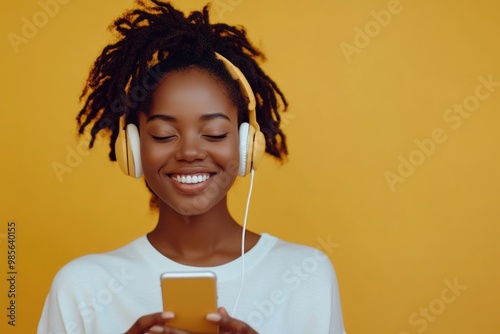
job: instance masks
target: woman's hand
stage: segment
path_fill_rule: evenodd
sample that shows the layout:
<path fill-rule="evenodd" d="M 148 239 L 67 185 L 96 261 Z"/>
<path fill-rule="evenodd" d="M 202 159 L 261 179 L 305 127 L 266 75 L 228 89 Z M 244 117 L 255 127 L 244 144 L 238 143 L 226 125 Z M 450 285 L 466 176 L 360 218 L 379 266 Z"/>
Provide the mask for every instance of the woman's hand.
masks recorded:
<path fill-rule="evenodd" d="M 221 307 L 218 309 L 218 313 L 212 313 L 207 316 L 207 320 L 214 322 L 219 324 L 219 334 L 259 334 L 247 324 L 240 320 L 230 317 L 225 308 Z"/>
<path fill-rule="evenodd" d="M 168 334 L 190 334 L 190 333 L 182 330 L 170 328 L 165 326 L 165 323 L 174 318 L 174 314 L 171 312 L 161 312 L 144 316 L 138 319 L 133 325 L 125 334 L 161 334 L 159 333 Z M 207 315 L 207 320 L 219 324 L 219 334 L 259 334 L 247 324 L 237 319 L 230 317 L 225 308 L 222 307 L 218 309 L 218 313 L 212 313 Z"/>
<path fill-rule="evenodd" d="M 165 323 L 174 318 L 174 314 L 171 312 L 160 312 L 140 317 L 125 334 L 154 334 L 158 333 L 171 334 L 191 334 L 181 330 L 165 327 Z"/>

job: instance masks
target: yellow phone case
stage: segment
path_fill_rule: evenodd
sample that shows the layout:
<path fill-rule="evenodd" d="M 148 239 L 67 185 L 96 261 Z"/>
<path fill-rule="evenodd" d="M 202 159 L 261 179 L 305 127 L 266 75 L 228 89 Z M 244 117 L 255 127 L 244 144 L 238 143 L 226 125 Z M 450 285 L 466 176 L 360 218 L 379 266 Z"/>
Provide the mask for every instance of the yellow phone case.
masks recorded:
<path fill-rule="evenodd" d="M 216 277 L 214 273 L 209 271 L 201 272 L 166 272 L 161 275 L 161 285 L 164 311 L 172 311 L 176 317 L 165 324 L 169 327 L 185 330 L 193 333 L 214 334 L 218 334 L 218 325 L 206 320 L 206 315 L 209 313 L 217 312 L 217 296 Z"/>

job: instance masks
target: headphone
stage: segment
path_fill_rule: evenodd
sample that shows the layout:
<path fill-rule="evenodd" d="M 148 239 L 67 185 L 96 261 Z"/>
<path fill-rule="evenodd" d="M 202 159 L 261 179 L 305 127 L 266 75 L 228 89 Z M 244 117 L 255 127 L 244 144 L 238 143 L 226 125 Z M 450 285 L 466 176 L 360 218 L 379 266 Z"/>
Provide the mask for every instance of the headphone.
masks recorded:
<path fill-rule="evenodd" d="M 256 117 L 256 102 L 254 94 L 247 80 L 239 68 L 234 65 L 227 59 L 215 51 L 216 58 L 221 60 L 233 79 L 237 81 L 244 96 L 247 102 L 247 106 L 249 119 L 249 123 L 243 122 L 239 128 L 239 165 L 238 176 L 246 176 L 252 170 L 256 170 L 262 159 L 265 151 L 265 139 L 264 135 L 260 130 Z M 143 173 L 142 169 L 140 151 L 140 141 L 139 132 L 136 125 L 132 123 L 126 124 L 125 115 L 122 115 L 119 121 L 119 132 L 115 144 L 115 149 L 116 159 L 122 171 L 127 175 L 137 178 L 141 177 Z"/>

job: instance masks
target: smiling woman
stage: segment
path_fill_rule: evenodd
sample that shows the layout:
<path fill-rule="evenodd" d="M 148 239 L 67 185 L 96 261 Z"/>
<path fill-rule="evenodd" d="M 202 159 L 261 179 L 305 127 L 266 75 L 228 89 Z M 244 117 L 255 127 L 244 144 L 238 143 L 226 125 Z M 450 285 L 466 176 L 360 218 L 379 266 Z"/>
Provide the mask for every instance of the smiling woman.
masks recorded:
<path fill-rule="evenodd" d="M 186 17 L 167 3 L 155 0 L 151 6 L 138 0 L 139 7 L 115 21 L 114 26 L 120 37 L 117 42 L 106 47 L 95 63 L 82 96 L 86 101 L 77 118 L 81 134 L 90 126 L 93 141 L 100 131 L 110 133 L 110 160 L 118 159 L 126 174 L 144 178 L 159 211 L 156 227 L 149 233 L 116 250 L 104 254 L 90 255 L 74 260 L 60 270 L 53 282 L 38 328 L 39 333 L 189 333 L 181 328 L 171 328 L 168 323 L 183 316 L 162 307 L 159 277 L 164 272 L 195 272 L 208 269 L 217 276 L 218 307 L 201 320 L 216 323 L 220 333 L 344 333 L 339 294 L 335 272 L 327 256 L 313 248 L 284 241 L 265 233 L 259 235 L 242 227 L 229 213 L 226 196 L 237 176 L 253 173 L 264 151 L 281 160 L 287 153 L 286 140 L 280 128 L 280 112 L 286 110 L 287 102 L 276 84 L 262 70 L 255 59 L 264 56 L 249 42 L 243 29 L 223 24 L 210 24 L 207 7 Z M 187 296 L 195 306 L 198 296 Z M 117 289 L 117 277 L 122 283 Z"/>

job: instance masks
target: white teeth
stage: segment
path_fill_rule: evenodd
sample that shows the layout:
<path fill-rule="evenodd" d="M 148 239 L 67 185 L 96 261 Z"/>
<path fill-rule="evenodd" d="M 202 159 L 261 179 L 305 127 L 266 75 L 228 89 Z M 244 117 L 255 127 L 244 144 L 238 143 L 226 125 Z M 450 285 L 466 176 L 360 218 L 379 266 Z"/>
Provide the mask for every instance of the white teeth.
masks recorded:
<path fill-rule="evenodd" d="M 184 175 L 182 176 L 178 175 L 171 178 L 180 183 L 187 184 L 194 184 L 204 182 L 210 178 L 210 174 L 205 174 L 201 175 Z"/>

